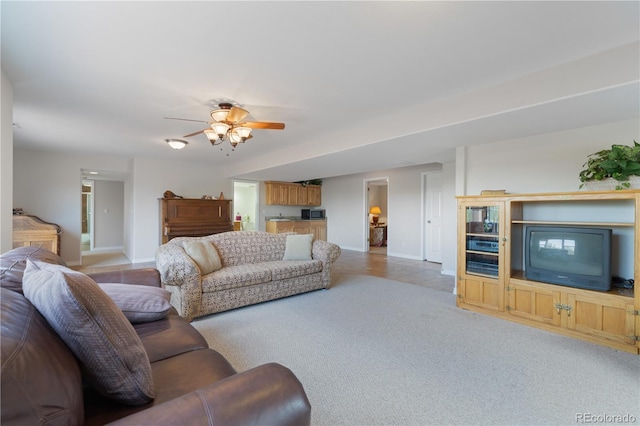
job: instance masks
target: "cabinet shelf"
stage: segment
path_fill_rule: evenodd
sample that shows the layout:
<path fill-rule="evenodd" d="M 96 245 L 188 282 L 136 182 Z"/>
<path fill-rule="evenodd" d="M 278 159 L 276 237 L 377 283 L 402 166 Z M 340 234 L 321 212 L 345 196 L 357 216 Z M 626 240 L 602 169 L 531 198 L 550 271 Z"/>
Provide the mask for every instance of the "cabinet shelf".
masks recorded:
<path fill-rule="evenodd" d="M 634 223 L 624 222 L 598 222 L 560 221 L 550 221 L 528 220 L 512 220 L 511 223 L 514 224 L 524 224 L 539 225 L 580 226 L 587 226 L 610 227 L 633 227 L 636 225 Z"/>
<path fill-rule="evenodd" d="M 466 253 L 473 254 L 485 255 L 489 256 L 493 256 L 498 257 L 500 253 L 487 251 L 475 250 L 466 250 Z"/>

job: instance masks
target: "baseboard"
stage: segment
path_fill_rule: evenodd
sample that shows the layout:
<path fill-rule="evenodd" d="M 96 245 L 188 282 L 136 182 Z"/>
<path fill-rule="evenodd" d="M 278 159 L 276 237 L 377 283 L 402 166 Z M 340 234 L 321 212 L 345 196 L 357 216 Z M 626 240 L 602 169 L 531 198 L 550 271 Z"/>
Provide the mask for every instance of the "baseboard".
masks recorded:
<path fill-rule="evenodd" d="M 94 249 L 88 252 L 83 252 L 83 254 L 99 253 L 116 252 L 123 252 L 124 248 L 123 246 L 113 246 L 111 247 L 94 247 Z"/>
<path fill-rule="evenodd" d="M 155 258 L 153 257 L 150 258 L 136 259 L 131 260 L 131 263 L 142 263 L 155 262 Z"/>
<path fill-rule="evenodd" d="M 442 269 L 441 272 L 442 275 L 453 276 L 457 275 L 456 274 L 455 270 L 448 270 Z"/>
<path fill-rule="evenodd" d="M 402 258 L 414 260 L 425 260 L 418 256 L 414 256 L 387 251 L 387 256 L 390 256 Z"/>

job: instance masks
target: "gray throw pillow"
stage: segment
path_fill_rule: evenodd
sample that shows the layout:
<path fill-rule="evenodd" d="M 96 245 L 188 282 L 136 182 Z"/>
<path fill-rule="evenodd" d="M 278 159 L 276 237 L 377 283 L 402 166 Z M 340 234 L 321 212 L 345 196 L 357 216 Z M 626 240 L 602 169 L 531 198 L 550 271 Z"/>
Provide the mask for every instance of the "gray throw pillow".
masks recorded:
<path fill-rule="evenodd" d="M 312 260 L 312 244 L 313 234 L 300 234 L 298 235 L 288 235 L 286 239 L 286 245 L 283 260 Z"/>
<path fill-rule="evenodd" d="M 214 245 L 209 241 L 183 241 L 183 247 L 188 255 L 196 264 L 200 270 L 202 275 L 205 275 L 218 270 L 222 268 L 222 263 L 218 253 Z"/>
<path fill-rule="evenodd" d="M 127 405 L 140 405 L 150 402 L 155 396 L 150 362 L 139 337 L 123 313 L 98 285 L 88 276 L 60 265 L 28 260 L 23 279 L 23 289 L 25 297 L 34 305 L 79 360 L 90 381 L 97 391 L 106 397 Z"/>
<path fill-rule="evenodd" d="M 132 324 L 159 320 L 165 317 L 171 308 L 170 299 L 170 293 L 166 290 L 162 288 L 149 286 L 117 283 L 98 283 L 98 285 L 114 302 Z"/>

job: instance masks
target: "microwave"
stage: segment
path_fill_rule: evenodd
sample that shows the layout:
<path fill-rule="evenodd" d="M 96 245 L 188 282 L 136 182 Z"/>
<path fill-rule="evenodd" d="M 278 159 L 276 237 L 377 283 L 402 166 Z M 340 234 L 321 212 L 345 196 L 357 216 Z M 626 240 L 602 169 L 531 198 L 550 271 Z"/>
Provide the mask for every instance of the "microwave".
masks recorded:
<path fill-rule="evenodd" d="M 301 212 L 301 218 L 304 219 L 310 220 L 315 219 L 325 219 L 326 217 L 325 210 L 323 209 L 302 209 Z"/>

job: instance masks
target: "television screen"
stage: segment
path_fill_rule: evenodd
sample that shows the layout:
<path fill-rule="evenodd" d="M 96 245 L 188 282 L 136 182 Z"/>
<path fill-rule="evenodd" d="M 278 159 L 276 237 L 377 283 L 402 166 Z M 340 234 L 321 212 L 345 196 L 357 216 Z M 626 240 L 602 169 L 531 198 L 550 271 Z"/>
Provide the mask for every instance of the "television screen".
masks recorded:
<path fill-rule="evenodd" d="M 611 230 L 597 228 L 537 227 L 533 226 L 527 228 L 525 253 L 526 275 L 528 279 L 589 289 L 606 290 L 610 289 L 610 272 Z"/>

